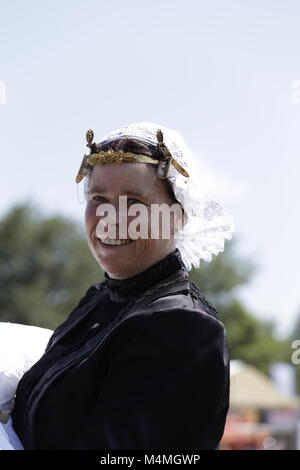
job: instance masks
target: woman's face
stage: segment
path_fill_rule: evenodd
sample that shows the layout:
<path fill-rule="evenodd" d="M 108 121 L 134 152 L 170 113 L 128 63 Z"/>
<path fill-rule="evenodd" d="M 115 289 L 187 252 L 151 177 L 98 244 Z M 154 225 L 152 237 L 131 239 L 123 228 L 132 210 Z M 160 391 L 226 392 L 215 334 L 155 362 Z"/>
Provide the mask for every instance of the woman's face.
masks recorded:
<path fill-rule="evenodd" d="M 159 222 L 157 217 L 151 220 L 151 213 L 154 207 L 164 203 L 169 207 L 174 203 L 164 181 L 156 179 L 155 172 L 147 164 L 139 163 L 107 163 L 93 168 L 88 187 L 87 202 L 85 213 L 85 223 L 87 239 L 90 250 L 102 269 L 107 272 L 110 277 L 120 279 L 131 277 L 143 271 L 176 249 L 176 241 L 173 237 L 174 233 L 174 223 L 181 223 L 183 212 L 178 202 L 175 216 L 166 210 L 159 217 Z M 112 238 L 102 233 L 111 229 L 115 230 L 115 238 L 128 239 L 129 243 L 118 245 L 108 245 L 100 241 L 106 238 Z M 141 232 L 141 227 L 135 223 L 141 214 L 144 214 L 141 220 L 144 235 L 137 238 L 133 236 L 131 231 L 135 227 L 137 232 Z M 142 204 L 143 212 L 127 213 L 134 204 Z M 112 212 L 103 212 L 104 205 L 109 204 Z M 125 205 L 121 206 L 119 196 L 126 196 Z M 125 237 L 121 233 L 121 224 L 126 231 Z M 100 212 L 102 208 L 103 215 L 97 215 L 96 211 Z M 162 227 L 167 218 L 169 219 L 167 224 Z M 115 213 L 116 217 L 111 217 L 111 213 Z M 170 231 L 166 228 L 170 222 Z M 157 235 L 153 237 L 153 233 L 159 234 L 159 239 Z M 145 223 L 147 236 L 145 238 Z M 125 217 L 124 206 L 126 210 L 126 219 Z"/>

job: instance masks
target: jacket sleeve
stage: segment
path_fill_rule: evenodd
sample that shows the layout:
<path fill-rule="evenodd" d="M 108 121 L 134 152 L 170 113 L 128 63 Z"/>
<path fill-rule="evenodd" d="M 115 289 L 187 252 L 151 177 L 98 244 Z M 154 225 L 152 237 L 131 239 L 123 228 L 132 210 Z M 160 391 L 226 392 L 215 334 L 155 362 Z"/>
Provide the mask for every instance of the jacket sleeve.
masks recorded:
<path fill-rule="evenodd" d="M 120 450 L 149 449 L 153 450 L 200 449 L 215 449 L 222 437 L 228 407 L 229 393 L 229 366 L 225 332 L 223 324 L 211 316 L 199 310 L 179 309 L 173 308 L 168 310 L 154 312 L 146 319 L 140 332 L 119 350 L 111 365 L 103 385 L 84 423 L 82 423 L 74 445 L 75 449 Z"/>

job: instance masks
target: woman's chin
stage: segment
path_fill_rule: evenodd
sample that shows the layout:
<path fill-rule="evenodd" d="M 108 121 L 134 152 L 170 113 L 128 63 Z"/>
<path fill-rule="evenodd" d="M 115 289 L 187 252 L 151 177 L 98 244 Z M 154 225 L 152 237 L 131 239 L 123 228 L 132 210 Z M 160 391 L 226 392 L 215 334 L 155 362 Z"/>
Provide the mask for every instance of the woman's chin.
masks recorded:
<path fill-rule="evenodd" d="M 107 272 L 120 274 L 122 276 L 126 277 L 127 265 L 129 264 L 128 268 L 129 272 L 131 265 L 135 263 L 135 241 L 133 240 L 126 244 L 118 245 L 109 245 L 97 240 L 96 246 L 93 247 L 93 253 L 98 263 L 102 269 Z"/>
<path fill-rule="evenodd" d="M 132 264 L 130 262 L 129 265 L 128 265 L 121 260 L 119 259 L 114 260 L 101 257 L 102 258 L 98 258 L 98 262 L 103 271 L 107 273 L 109 277 L 119 279 L 124 279 L 130 277 L 131 277 L 131 272 L 133 268 Z"/>

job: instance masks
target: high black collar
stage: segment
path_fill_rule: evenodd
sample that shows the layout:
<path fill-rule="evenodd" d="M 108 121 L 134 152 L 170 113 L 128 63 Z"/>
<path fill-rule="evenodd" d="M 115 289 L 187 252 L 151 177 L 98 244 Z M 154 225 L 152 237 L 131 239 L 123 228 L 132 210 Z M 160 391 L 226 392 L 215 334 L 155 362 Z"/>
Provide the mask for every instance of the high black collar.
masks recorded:
<path fill-rule="evenodd" d="M 183 262 L 180 251 L 177 247 L 175 250 L 164 257 L 164 258 L 152 265 L 142 272 L 134 276 L 124 279 L 112 279 L 105 271 L 104 276 L 105 278 L 104 285 L 107 289 L 110 299 L 115 302 L 127 302 L 143 293 L 149 288 L 177 271 L 178 270 L 182 270 L 186 271 L 186 268 Z"/>

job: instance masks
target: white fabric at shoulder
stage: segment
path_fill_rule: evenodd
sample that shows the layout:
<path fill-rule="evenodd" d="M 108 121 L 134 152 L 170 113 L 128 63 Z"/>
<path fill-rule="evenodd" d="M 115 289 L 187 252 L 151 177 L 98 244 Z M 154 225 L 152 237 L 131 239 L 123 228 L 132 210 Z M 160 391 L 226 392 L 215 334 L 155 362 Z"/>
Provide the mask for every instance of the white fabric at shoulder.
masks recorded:
<path fill-rule="evenodd" d="M 0 410 L 12 410 L 14 403 L 14 397 L 18 383 L 25 372 L 30 369 L 33 364 L 38 361 L 44 352 L 49 339 L 53 332 L 49 329 L 8 322 L 0 322 Z"/>
<path fill-rule="evenodd" d="M 13 428 L 13 424 L 10 414 L 14 406 L 15 395 L 18 384 L 24 373 L 28 371 L 34 363 L 38 361 L 43 354 L 53 331 L 49 329 L 8 322 L 0 322 L 0 450 L 23 450 L 23 446 Z"/>

